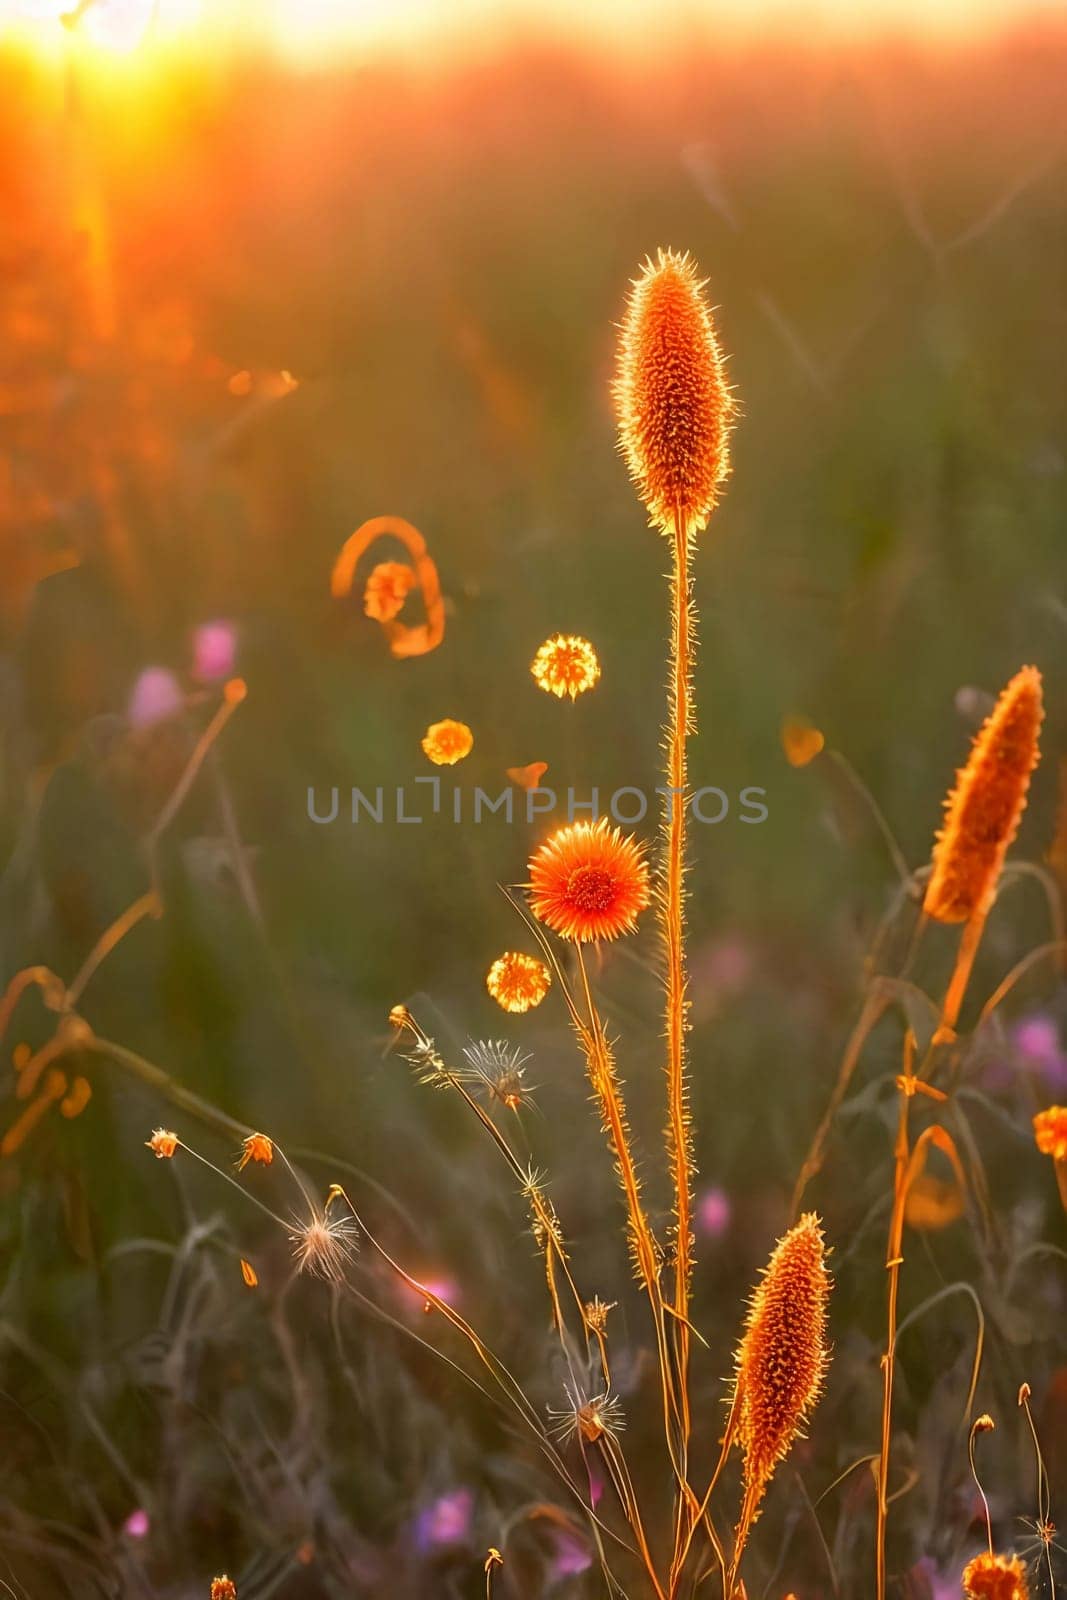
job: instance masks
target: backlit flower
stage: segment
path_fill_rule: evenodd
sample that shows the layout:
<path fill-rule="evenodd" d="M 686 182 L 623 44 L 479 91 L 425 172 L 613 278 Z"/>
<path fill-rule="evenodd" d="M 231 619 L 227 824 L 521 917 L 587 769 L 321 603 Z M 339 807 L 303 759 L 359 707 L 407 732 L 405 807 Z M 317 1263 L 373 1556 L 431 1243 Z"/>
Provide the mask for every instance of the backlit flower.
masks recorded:
<path fill-rule="evenodd" d="M 445 719 L 429 726 L 421 744 L 422 750 L 435 765 L 453 765 L 467 756 L 473 747 L 473 734 L 467 725 L 453 719 Z"/>
<path fill-rule="evenodd" d="M 964 1570 L 961 1578 L 967 1600 L 1028 1600 L 1029 1590 L 1022 1560 L 1015 1556 L 1006 1557 L 986 1551 L 974 1558 Z"/>
<path fill-rule="evenodd" d="M 313 1212 L 308 1221 L 296 1224 L 290 1237 L 298 1270 L 337 1283 L 343 1280 L 347 1266 L 358 1251 L 358 1226 L 350 1214 L 336 1212 L 331 1208 L 339 1191 L 331 1189 L 324 1207 Z"/>
<path fill-rule="evenodd" d="M 736 1358 L 739 1405 L 738 1434 L 744 1458 L 746 1504 L 753 1514 L 779 1462 L 784 1458 L 819 1397 L 829 1359 L 826 1332 L 827 1310 L 831 1281 L 826 1266 L 826 1249 L 818 1217 L 808 1212 L 777 1244 L 750 1303 L 744 1334 Z"/>
<path fill-rule="evenodd" d="M 562 937 L 578 942 L 612 939 L 634 930 L 638 914 L 648 906 L 650 898 L 649 873 L 642 846 L 602 818 L 594 823 L 580 822 L 560 828 L 536 851 L 529 864 L 530 881 L 527 886 L 534 915 Z"/>
<path fill-rule="evenodd" d="M 455 1074 L 462 1081 L 469 1081 L 483 1088 L 490 1099 L 510 1110 L 517 1111 L 530 1101 L 533 1090 L 525 1077 L 525 1065 L 531 1059 L 529 1054 L 503 1040 L 481 1040 L 463 1049 L 468 1067 Z"/>
<path fill-rule="evenodd" d="M 783 719 L 780 736 L 783 751 L 789 764 L 797 769 L 809 765 L 825 748 L 825 738 L 822 732 L 805 718 L 793 716 Z"/>
<path fill-rule="evenodd" d="M 416 586 L 417 580 L 414 570 L 406 563 L 394 561 L 386 561 L 375 566 L 368 577 L 364 592 L 364 611 L 367 616 L 380 622 L 389 622 L 399 614 L 410 591 Z"/>
<path fill-rule="evenodd" d="M 653 525 L 670 532 L 677 516 L 683 533 L 691 534 L 705 527 L 728 469 L 728 436 L 735 407 L 725 376 L 724 364 L 702 283 L 690 256 L 660 249 L 655 261 L 647 260 L 630 293 L 621 328 L 614 392 L 619 423 L 620 447 Z"/>
<path fill-rule="evenodd" d="M 1043 715 L 1041 674 L 1033 667 L 1023 667 L 1007 685 L 974 742 L 971 754 L 946 802 L 944 828 L 938 833 L 933 856 L 933 870 L 925 893 L 924 910 L 927 915 L 946 924 L 986 915 L 993 901 L 1005 855 L 1015 837 L 1025 806 L 1032 773 L 1039 759 L 1038 738 Z"/>
<path fill-rule="evenodd" d="M 561 1439 L 580 1438 L 584 1443 L 593 1444 L 606 1436 L 611 1440 L 625 1429 L 625 1419 L 621 1404 L 608 1390 L 588 1398 L 568 1387 L 566 1391 L 568 1404 L 565 1409 L 550 1408 L 549 1413 L 554 1435 Z"/>
<path fill-rule="evenodd" d="M 578 636 L 556 635 L 543 643 L 537 651 L 529 669 L 538 686 L 560 698 L 569 695 L 572 701 L 580 694 L 592 688 L 600 677 L 600 665 L 595 649 L 589 641 Z"/>
<path fill-rule="evenodd" d="M 244 1139 L 242 1145 L 242 1153 L 237 1165 L 237 1171 L 241 1172 L 250 1161 L 260 1164 L 269 1165 L 273 1162 L 274 1148 L 271 1139 L 262 1133 L 253 1133 Z"/>
<path fill-rule="evenodd" d="M 237 1589 L 233 1581 L 226 1574 L 212 1579 L 210 1594 L 210 1600 L 237 1600 Z"/>
<path fill-rule="evenodd" d="M 539 1005 L 549 990 L 552 981 L 550 969 L 541 960 L 522 952 L 505 952 L 493 962 L 487 974 L 486 985 L 489 994 L 505 1010 L 512 1013 L 522 1013 Z"/>
<path fill-rule="evenodd" d="M 1036 1115 L 1033 1120 L 1035 1142 L 1039 1151 L 1050 1156 L 1055 1160 L 1067 1162 L 1067 1106 L 1054 1105 Z"/>
<path fill-rule="evenodd" d="M 173 1157 L 179 1142 L 177 1135 L 171 1131 L 160 1128 L 153 1132 L 152 1137 L 146 1143 L 146 1147 L 152 1150 L 158 1159 L 169 1159 Z"/>

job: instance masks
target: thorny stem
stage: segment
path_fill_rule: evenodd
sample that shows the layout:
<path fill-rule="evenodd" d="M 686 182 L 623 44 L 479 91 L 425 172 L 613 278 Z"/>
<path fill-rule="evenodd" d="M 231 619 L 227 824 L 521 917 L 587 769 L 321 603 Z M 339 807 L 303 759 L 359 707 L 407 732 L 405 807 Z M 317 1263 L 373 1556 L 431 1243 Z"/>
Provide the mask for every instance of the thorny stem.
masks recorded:
<path fill-rule="evenodd" d="M 908 1125 L 910 1097 L 902 1087 L 899 1091 L 898 1127 L 895 1145 L 894 1196 L 888 1236 L 886 1265 L 888 1273 L 886 1348 L 882 1358 L 883 1398 L 877 1493 L 876 1574 L 878 1600 L 885 1600 L 886 1572 L 886 1530 L 888 1514 L 887 1480 L 890 1455 L 893 1387 L 900 1269 L 903 1263 L 902 1240 L 906 1194 L 906 1178 L 910 1154 Z M 905 1045 L 905 1077 L 910 1077 L 913 1071 L 914 1039 L 909 1031 Z"/>
<path fill-rule="evenodd" d="M 680 506 L 675 509 L 673 536 L 671 671 L 667 739 L 666 866 L 661 915 L 667 966 L 666 1013 L 668 1122 L 667 1143 L 674 1193 L 676 1227 L 674 1277 L 674 1307 L 679 1317 L 674 1332 L 677 1361 L 683 1471 L 690 1430 L 688 1390 L 689 1331 L 687 1325 L 692 1262 L 692 1155 L 685 1075 L 686 988 L 684 905 L 687 795 L 687 740 L 693 725 L 691 670 L 693 649 L 693 610 L 689 566 L 690 544 L 688 529 Z"/>

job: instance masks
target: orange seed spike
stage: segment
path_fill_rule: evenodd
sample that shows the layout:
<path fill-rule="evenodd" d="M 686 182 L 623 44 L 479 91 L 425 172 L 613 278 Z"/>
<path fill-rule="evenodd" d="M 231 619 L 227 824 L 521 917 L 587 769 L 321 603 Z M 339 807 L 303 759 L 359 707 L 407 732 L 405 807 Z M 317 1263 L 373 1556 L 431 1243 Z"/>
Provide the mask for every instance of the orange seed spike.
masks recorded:
<path fill-rule="evenodd" d="M 660 249 L 654 261 L 649 258 L 632 286 L 621 325 L 614 390 L 621 448 L 636 488 L 654 526 L 672 533 L 676 513 L 687 536 L 705 528 L 728 470 L 728 436 L 735 409 L 703 284 L 689 255 Z"/>
<path fill-rule="evenodd" d="M 1040 758 L 1038 740 L 1043 714 L 1041 673 L 1031 665 L 1021 669 L 1006 686 L 974 742 L 971 754 L 946 802 L 945 823 L 935 842 L 932 873 L 925 894 L 923 911 L 938 922 L 955 923 L 986 915 L 992 904 L 1006 853 L 1015 838 L 1026 803 L 1031 775 Z"/>

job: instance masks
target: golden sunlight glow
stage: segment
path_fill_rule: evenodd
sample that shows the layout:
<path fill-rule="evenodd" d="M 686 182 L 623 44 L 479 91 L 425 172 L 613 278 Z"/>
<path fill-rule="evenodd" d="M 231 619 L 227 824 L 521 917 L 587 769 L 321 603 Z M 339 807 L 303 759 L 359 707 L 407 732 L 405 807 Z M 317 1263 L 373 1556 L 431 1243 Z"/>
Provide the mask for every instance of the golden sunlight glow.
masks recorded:
<path fill-rule="evenodd" d="M 502 39 L 538 36 L 623 50 L 638 44 L 644 51 L 652 38 L 667 48 L 690 37 L 766 35 L 769 30 L 810 39 L 824 34 L 854 36 L 900 28 L 927 36 L 968 34 L 1019 19 L 1025 9 L 1039 10 L 1039 0 L 870 0 L 858 7 L 853 0 L 717 0 L 705 6 L 694 0 L 586 0 L 578 7 L 570 0 L 403 0 L 0 0 L 0 38 L 28 42 L 43 54 L 58 53 L 73 35 L 93 50 L 117 56 L 133 54 L 141 45 L 180 44 L 213 52 L 270 49 L 299 66 L 311 67 L 387 48 L 409 53 L 442 48 L 448 52 L 485 48 Z"/>

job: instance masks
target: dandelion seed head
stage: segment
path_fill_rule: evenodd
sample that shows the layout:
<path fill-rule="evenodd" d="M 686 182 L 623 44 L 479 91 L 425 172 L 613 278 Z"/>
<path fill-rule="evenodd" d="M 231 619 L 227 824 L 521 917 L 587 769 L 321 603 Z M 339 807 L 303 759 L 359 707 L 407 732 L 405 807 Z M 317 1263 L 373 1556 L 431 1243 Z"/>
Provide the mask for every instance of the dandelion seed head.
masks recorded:
<path fill-rule="evenodd" d="M 1034 1116 L 1033 1123 L 1035 1143 L 1039 1151 L 1050 1156 L 1057 1161 L 1067 1161 L 1067 1106 L 1054 1105 Z"/>
<path fill-rule="evenodd" d="M 153 1133 L 150 1140 L 146 1141 L 146 1147 L 153 1151 L 158 1159 L 171 1159 L 174 1155 L 179 1143 L 178 1137 L 174 1132 L 159 1127 Z"/>
<path fill-rule="evenodd" d="M 601 670 L 597 653 L 589 641 L 579 636 L 559 634 L 548 639 L 538 648 L 530 667 L 531 674 L 540 688 L 560 698 L 568 696 L 573 700 L 580 694 L 592 689 L 599 679 Z"/>
<path fill-rule="evenodd" d="M 586 1443 L 593 1444 L 606 1437 L 612 1440 L 625 1429 L 625 1416 L 619 1399 L 611 1395 L 610 1390 L 588 1397 L 568 1387 L 566 1391 L 568 1405 L 564 1408 L 549 1408 L 551 1431 L 560 1440 L 579 1438 Z"/>
<path fill-rule="evenodd" d="M 525 1065 L 531 1058 L 529 1054 L 503 1040 L 483 1040 L 464 1048 L 463 1054 L 469 1065 L 471 1079 L 485 1088 L 490 1097 L 508 1109 L 516 1111 L 529 1102 L 533 1092 L 525 1077 Z"/>
<path fill-rule="evenodd" d="M 924 913 L 938 921 L 955 924 L 987 913 L 992 904 L 1005 855 L 1015 837 L 1026 805 L 1031 775 L 1040 757 L 1038 738 L 1043 717 L 1042 678 L 1036 667 L 1023 667 L 1007 685 L 976 738 L 969 757 L 945 803 L 945 820 L 935 842 L 932 873 L 924 897 Z"/>
<path fill-rule="evenodd" d="M 660 248 L 654 261 L 649 258 L 632 286 L 621 326 L 613 391 L 618 418 L 620 446 L 636 488 L 653 524 L 667 532 L 679 513 L 686 535 L 704 529 L 729 469 L 728 438 L 735 410 L 704 286 L 689 256 Z"/>
<path fill-rule="evenodd" d="M 551 971 L 542 961 L 526 953 L 510 951 L 504 953 L 493 962 L 486 976 L 486 986 L 489 994 L 506 1011 L 517 1014 L 524 1013 L 540 1004 L 548 992 L 552 981 Z"/>
<path fill-rule="evenodd" d="M 970 1561 L 962 1573 L 962 1584 L 967 1600 L 1028 1600 L 1029 1591 L 1023 1562 L 1016 1556 L 1005 1556 L 984 1551 Z"/>
<path fill-rule="evenodd" d="M 296 1223 L 290 1235 L 294 1256 L 299 1270 L 333 1283 L 342 1282 L 347 1267 L 358 1251 L 358 1228 L 353 1218 L 343 1213 L 334 1213 L 328 1207 L 314 1213 L 308 1221 Z"/>
<path fill-rule="evenodd" d="M 454 719 L 446 719 L 430 725 L 421 743 L 422 750 L 435 765 L 454 765 L 469 755 L 474 743 L 473 734 L 467 725 Z"/>
<path fill-rule="evenodd" d="M 578 942 L 610 940 L 635 930 L 638 914 L 648 906 L 650 898 L 649 873 L 642 846 L 600 818 L 596 823 L 578 822 L 558 829 L 530 859 L 528 888 L 532 913 L 561 937 Z"/>
<path fill-rule="evenodd" d="M 364 592 L 364 611 L 367 616 L 379 622 L 389 622 L 399 614 L 409 593 L 416 587 L 417 579 L 415 572 L 406 562 L 386 561 L 376 565 L 368 576 Z"/>
<path fill-rule="evenodd" d="M 784 1458 L 820 1396 L 829 1357 L 826 1333 L 827 1310 L 831 1281 L 826 1265 L 826 1248 L 818 1217 L 809 1212 L 778 1242 L 752 1298 L 736 1360 L 736 1381 L 740 1399 L 738 1433 L 743 1453 L 746 1492 L 757 1505 L 778 1463 Z"/>

